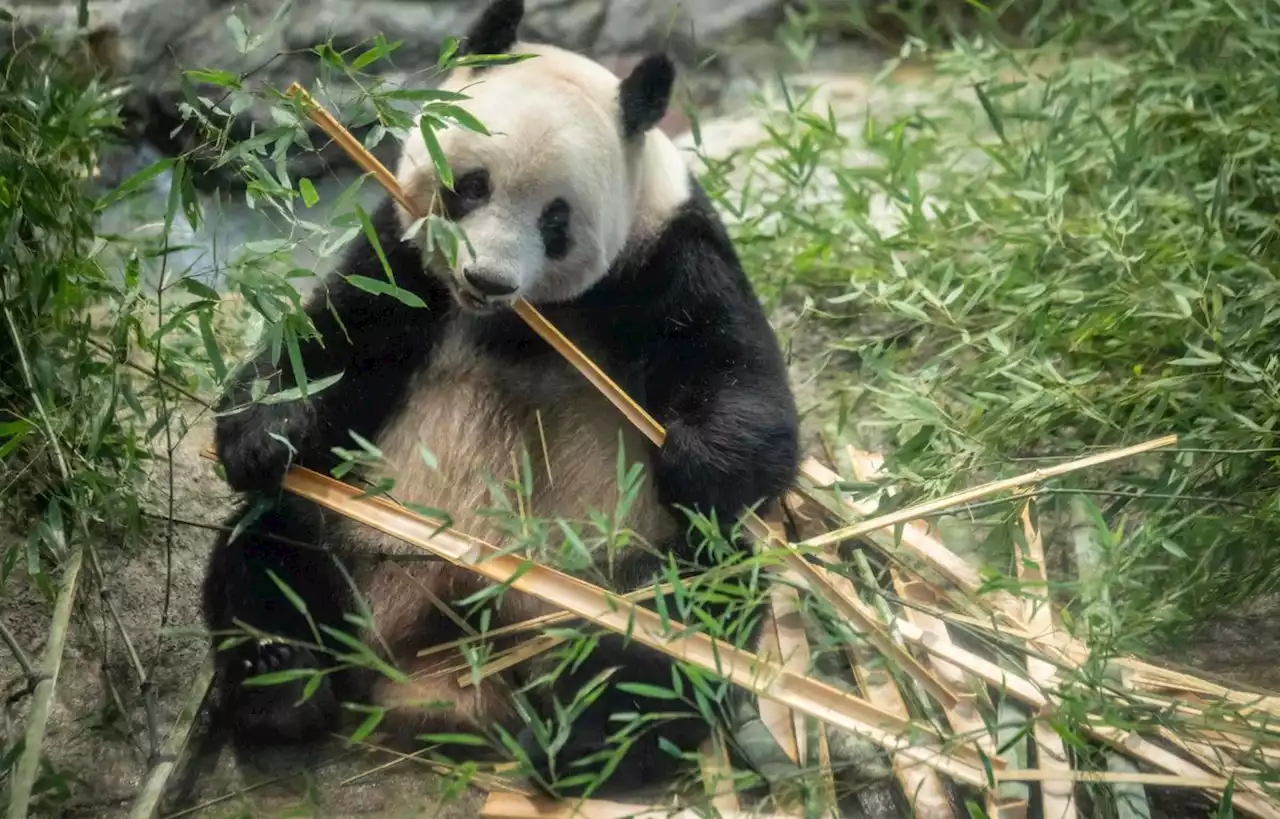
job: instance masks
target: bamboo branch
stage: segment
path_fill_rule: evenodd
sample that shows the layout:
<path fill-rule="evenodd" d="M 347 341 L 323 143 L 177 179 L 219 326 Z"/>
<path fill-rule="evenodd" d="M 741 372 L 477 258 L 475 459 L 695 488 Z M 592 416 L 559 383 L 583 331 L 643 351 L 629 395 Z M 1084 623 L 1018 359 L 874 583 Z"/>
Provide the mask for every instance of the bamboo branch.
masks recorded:
<path fill-rule="evenodd" d="M 64 568 L 62 580 L 55 603 L 49 635 L 41 661 L 41 676 L 35 688 L 24 741 L 25 747 L 12 778 L 8 819 L 26 819 L 31 796 L 39 772 L 41 752 L 60 668 L 78 580 L 83 559 L 83 546 L 72 552 Z"/>
<path fill-rule="evenodd" d="M 1024 505 L 1021 518 L 1027 546 L 1025 555 L 1015 544 L 1015 567 L 1021 580 L 1047 587 L 1043 544 L 1038 529 L 1033 526 L 1031 518 L 1031 501 Z M 1070 770 L 1070 763 L 1062 738 L 1042 720 L 1035 720 L 1034 737 L 1037 747 L 1040 766 L 1047 770 Z M 1042 813 L 1045 819 L 1072 819 L 1077 815 L 1073 786 L 1059 782 L 1046 782 L 1041 788 Z M 1055 631 L 1051 616 L 1049 597 L 1027 597 L 1025 620 L 1033 631 L 1051 637 Z M 1052 665 L 1029 654 L 1026 659 L 1026 669 L 1031 680 L 1043 688 L 1052 688 L 1056 683 L 1056 671 Z"/>
<path fill-rule="evenodd" d="M 0 620 L 0 641 L 4 642 L 21 670 L 28 683 L 29 687 L 34 688 L 37 676 L 29 659 L 9 629 Z"/>
<path fill-rule="evenodd" d="M 1178 439 L 1176 435 L 1169 435 L 1129 447 L 1105 452 L 1050 467 L 1043 468 L 1015 477 L 992 482 L 877 517 L 873 519 L 848 526 L 796 544 L 798 550 L 815 550 L 866 535 L 877 530 L 889 528 L 995 494 L 1019 488 L 1106 463 L 1131 457 L 1175 444 Z"/>
<path fill-rule="evenodd" d="M 25 819 L 31 796 L 39 771 L 40 758 L 59 672 L 83 558 L 83 546 L 72 551 L 63 571 L 63 577 L 55 603 L 48 640 L 41 658 L 41 674 L 35 685 L 24 742 L 24 750 L 12 777 L 8 819 Z M 19 360 L 25 382 L 44 425 L 64 484 L 71 482 L 71 473 L 51 420 L 46 412 L 12 311 L 6 306 L 3 311 Z"/>
<path fill-rule="evenodd" d="M 214 671 L 214 654 L 211 649 L 207 654 L 189 690 L 188 696 L 160 752 L 160 758 L 149 770 L 129 815 L 129 819 L 150 819 L 154 814 L 163 794 L 169 777 L 183 752 L 205 696 L 210 685 Z"/>

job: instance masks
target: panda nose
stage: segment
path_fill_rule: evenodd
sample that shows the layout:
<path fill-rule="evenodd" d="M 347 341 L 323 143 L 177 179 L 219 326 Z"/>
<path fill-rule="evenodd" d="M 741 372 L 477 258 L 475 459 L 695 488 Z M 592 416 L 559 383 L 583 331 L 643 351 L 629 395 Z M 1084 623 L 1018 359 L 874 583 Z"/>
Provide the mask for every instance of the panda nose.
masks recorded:
<path fill-rule="evenodd" d="M 510 295 L 518 289 L 516 285 L 513 285 L 499 279 L 488 271 L 468 269 L 463 272 L 467 283 L 479 293 L 487 297 L 497 297 Z"/>

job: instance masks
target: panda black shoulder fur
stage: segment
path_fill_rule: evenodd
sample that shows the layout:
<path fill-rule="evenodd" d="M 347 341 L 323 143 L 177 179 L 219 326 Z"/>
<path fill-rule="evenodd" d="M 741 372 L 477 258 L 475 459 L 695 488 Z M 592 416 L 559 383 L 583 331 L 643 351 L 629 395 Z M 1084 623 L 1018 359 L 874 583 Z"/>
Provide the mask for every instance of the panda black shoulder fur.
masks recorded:
<path fill-rule="evenodd" d="M 668 138 L 655 127 L 666 111 L 675 74 L 670 60 L 655 53 L 622 80 L 586 56 L 515 40 L 524 4 L 497 0 L 478 19 L 463 46 L 472 54 L 529 53 L 534 59 L 455 72 L 443 87 L 467 93 L 465 105 L 494 135 L 448 127 L 438 137 L 456 177 L 453 191 L 441 185 L 417 129 L 403 146 L 398 181 L 424 209 L 436 195 L 469 239 L 454 270 L 425 259 L 419 246 L 401 239 L 412 218 L 388 199 L 373 220 L 398 286 L 419 295 L 426 310 L 359 289 L 344 279 L 353 274 L 385 279 L 381 261 L 366 238 L 358 237 L 306 306 L 322 340 L 302 344 L 302 358 L 309 381 L 342 372 L 341 380 L 305 400 L 251 404 L 250 384 L 261 378 L 276 392 L 296 383 L 287 356 L 277 368 L 266 353 L 239 370 L 216 425 L 216 447 L 231 486 L 271 502 L 242 534 L 216 543 L 204 587 L 205 618 L 214 632 L 235 631 L 237 622 L 299 642 L 313 642 L 311 627 L 278 589 L 269 571 L 303 597 L 316 624 L 351 632 L 352 585 L 372 610 L 377 632 L 356 634 L 413 678 L 410 683 L 334 667 L 329 654 L 275 641 L 248 641 L 219 652 L 220 685 L 237 745 L 307 741 L 335 728 L 341 700 L 386 706 L 382 729 L 402 736 L 475 730 L 492 722 L 522 732 L 506 692 L 534 676 L 537 665 L 476 687 L 456 684 L 458 654 L 417 656 L 421 649 L 462 637 L 458 623 L 437 609 L 482 591 L 486 581 L 440 560 L 405 560 L 413 548 L 280 490 L 289 463 L 327 471 L 352 430 L 380 447 L 398 499 L 449 511 L 457 529 L 499 545 L 512 543 L 511 531 L 489 514 L 491 480 L 509 477 L 519 456 L 531 459 L 531 514 L 577 521 L 617 505 L 618 444 L 645 466 L 645 477 L 625 524 L 653 548 L 627 548 L 607 581 L 622 592 L 652 583 L 671 553 L 687 563 L 704 554 L 681 507 L 732 522 L 743 507 L 774 501 L 794 479 L 798 463 L 798 418 L 781 351 L 718 216 Z M 577 718 L 568 742 L 549 760 L 526 728 L 520 740 L 544 778 L 578 773 L 571 763 L 599 754 L 618 727 L 609 714 L 653 711 L 655 704 L 616 688 L 622 681 L 670 688 L 673 668 L 657 653 L 606 635 L 583 664 L 559 676 L 554 695 L 567 704 L 581 684 L 616 666 L 606 688 Z M 668 429 L 660 449 L 636 435 L 617 411 L 509 309 L 518 297 L 532 302 Z M 690 752 L 708 735 L 706 721 L 693 715 L 634 736 L 628 754 L 599 793 L 633 788 L 669 774 L 676 761 L 658 747 L 659 736 Z M 246 677 L 303 666 L 329 669 L 323 684 L 299 706 L 302 685 L 242 686 Z M 508 589 L 493 606 L 489 630 L 547 611 L 536 599 Z M 313 543 L 332 553 L 290 546 L 286 541 Z"/>

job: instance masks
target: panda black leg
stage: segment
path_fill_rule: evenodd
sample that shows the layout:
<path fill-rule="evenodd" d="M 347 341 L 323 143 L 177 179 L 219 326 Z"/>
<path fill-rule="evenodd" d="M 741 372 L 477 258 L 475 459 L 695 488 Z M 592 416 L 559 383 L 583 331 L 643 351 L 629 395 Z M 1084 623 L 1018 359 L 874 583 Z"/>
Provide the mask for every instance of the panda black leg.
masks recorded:
<path fill-rule="evenodd" d="M 532 730 L 526 727 L 517 739 L 537 775 L 536 784 L 566 798 L 584 796 L 589 788 L 592 797 L 615 798 L 660 784 L 668 784 L 690 764 L 687 755 L 695 753 L 711 735 L 713 727 L 693 704 L 692 685 L 686 678 L 680 698 L 651 698 L 617 687 L 629 683 L 670 691 L 673 686 L 673 661 L 666 655 L 614 634 L 602 638 L 589 657 L 570 673 L 563 670 L 552 687 L 560 703 L 567 705 L 583 685 L 605 669 L 616 668 L 604 691 L 576 718 L 564 744 L 550 756 Z M 613 719 L 614 715 L 649 715 L 663 713 L 662 721 L 650 721 L 619 736 L 627 726 L 627 718 Z M 628 743 L 620 759 L 605 779 L 593 784 L 610 765 L 611 759 L 622 743 Z M 718 619 L 747 616 L 741 611 L 711 613 Z M 757 624 L 745 644 L 755 646 L 760 631 Z M 675 601 L 667 598 L 667 611 L 676 611 Z M 547 708 L 544 716 L 555 712 Z"/>
<path fill-rule="evenodd" d="M 571 674 L 563 673 L 553 686 L 562 704 L 567 704 L 582 685 L 608 666 L 618 668 L 601 694 L 575 719 L 564 744 L 551 756 L 531 729 L 526 727 L 518 738 L 522 751 L 527 755 L 536 774 L 535 783 L 558 797 L 571 798 L 588 795 L 599 798 L 615 798 L 661 783 L 669 783 L 688 763 L 668 750 L 671 745 L 683 752 L 695 752 L 711 734 L 712 727 L 690 704 L 680 700 L 649 699 L 618 688 L 618 683 L 637 683 L 670 691 L 672 684 L 671 661 L 659 653 L 632 642 L 624 644 L 621 638 L 602 638 L 590 657 Z M 660 712 L 670 717 L 627 730 L 627 718 L 615 719 L 615 715 L 642 715 Z M 620 760 L 612 764 L 624 744 Z M 613 770 L 602 778 L 609 766 Z"/>
<path fill-rule="evenodd" d="M 305 543 L 314 540 L 319 528 L 316 514 L 283 503 L 267 512 L 233 540 L 224 533 L 214 545 L 203 588 L 205 618 L 216 646 L 236 634 L 237 641 L 217 652 L 218 679 L 224 691 L 225 713 L 236 745 L 245 746 L 308 742 L 319 738 L 337 725 L 340 715 L 337 693 L 326 674 L 307 691 L 312 675 L 282 675 L 283 682 L 257 685 L 253 678 L 283 672 L 326 669 L 326 656 L 298 643 L 315 644 L 315 637 L 309 620 L 272 578 L 272 574 L 304 602 L 312 623 L 342 627 L 341 613 L 347 590 L 330 556 L 321 550 L 291 546 L 278 538 L 285 537 Z M 276 639 L 244 639 L 241 622 Z M 227 523 L 230 530 L 240 520 L 240 513 Z"/>

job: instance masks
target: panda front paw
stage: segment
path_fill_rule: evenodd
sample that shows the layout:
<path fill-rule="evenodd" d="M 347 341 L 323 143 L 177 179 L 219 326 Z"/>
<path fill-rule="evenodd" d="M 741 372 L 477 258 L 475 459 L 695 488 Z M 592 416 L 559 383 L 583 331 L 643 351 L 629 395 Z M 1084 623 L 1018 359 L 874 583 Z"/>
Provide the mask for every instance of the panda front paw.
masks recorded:
<path fill-rule="evenodd" d="M 278 643 L 257 641 L 253 644 L 243 659 L 233 716 L 233 729 L 242 744 L 268 744 L 309 742 L 319 738 L 335 726 L 339 715 L 339 704 L 327 677 L 321 677 L 318 684 L 311 682 L 315 675 L 307 674 L 280 681 L 259 683 L 255 679 L 283 671 L 314 669 L 319 674 L 319 665 L 313 653 L 307 648 Z"/>
<path fill-rule="evenodd" d="M 279 488 L 291 463 L 294 454 L 285 443 L 248 419 L 233 422 L 234 416 L 229 416 L 219 426 L 217 440 L 217 453 L 228 483 L 237 492 L 263 491 Z M 248 409 L 245 414 L 254 413 L 255 409 Z"/>
<path fill-rule="evenodd" d="M 668 505 L 681 507 L 702 514 L 711 515 L 719 492 L 718 483 L 714 458 L 707 442 L 699 427 L 676 420 L 667 427 L 664 441 L 659 449 L 653 466 L 655 487 L 661 502 Z"/>
<path fill-rule="evenodd" d="M 740 401 L 735 404 L 724 402 L 729 405 L 723 414 L 705 422 L 677 420 L 668 425 L 664 442 L 658 451 L 654 466 L 655 487 L 661 502 L 715 518 L 723 526 L 731 526 L 747 508 L 779 496 L 793 483 L 798 467 L 798 445 L 795 431 L 785 418 L 758 420 L 752 424 L 730 422 L 753 417 Z"/>

